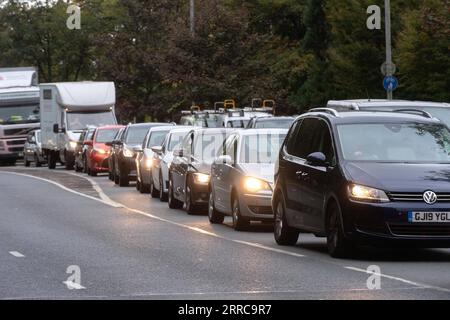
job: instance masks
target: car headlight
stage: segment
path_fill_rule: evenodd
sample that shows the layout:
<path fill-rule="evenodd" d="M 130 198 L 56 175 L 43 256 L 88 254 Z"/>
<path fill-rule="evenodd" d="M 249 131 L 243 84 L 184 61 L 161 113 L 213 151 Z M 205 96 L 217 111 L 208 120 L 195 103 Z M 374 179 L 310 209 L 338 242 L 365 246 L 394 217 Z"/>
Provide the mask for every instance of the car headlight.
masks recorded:
<path fill-rule="evenodd" d="M 98 153 L 102 155 L 108 154 L 109 152 L 109 151 L 102 149 L 94 148 L 94 150 Z"/>
<path fill-rule="evenodd" d="M 128 149 L 124 149 L 123 154 L 125 157 L 130 158 L 134 156 L 134 152 L 133 151 Z"/>
<path fill-rule="evenodd" d="M 384 191 L 373 188 L 363 186 L 354 184 L 349 186 L 349 195 L 351 199 L 359 201 L 380 202 L 388 202 L 390 201 L 387 195 Z"/>
<path fill-rule="evenodd" d="M 153 165 L 153 159 L 149 158 L 148 157 L 145 161 L 145 165 L 147 169 L 151 169 Z"/>
<path fill-rule="evenodd" d="M 194 173 L 194 179 L 196 183 L 202 184 L 206 184 L 210 182 L 210 175 L 201 173 Z"/>
<path fill-rule="evenodd" d="M 265 181 L 257 178 L 251 177 L 246 177 L 244 180 L 244 187 L 247 191 L 251 192 L 270 191 L 271 191 L 270 184 Z"/>
<path fill-rule="evenodd" d="M 69 144 L 70 149 L 74 150 L 77 146 L 79 144 L 75 141 L 70 141 Z"/>

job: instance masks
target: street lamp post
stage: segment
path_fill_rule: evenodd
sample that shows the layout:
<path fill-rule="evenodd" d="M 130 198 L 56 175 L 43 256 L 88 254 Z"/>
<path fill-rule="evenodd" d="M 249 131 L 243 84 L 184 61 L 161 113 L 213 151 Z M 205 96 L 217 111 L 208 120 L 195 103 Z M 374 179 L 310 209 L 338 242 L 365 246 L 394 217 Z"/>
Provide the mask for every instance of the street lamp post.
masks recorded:
<path fill-rule="evenodd" d="M 387 73 L 386 76 L 393 76 L 393 72 L 392 67 L 393 64 L 392 59 L 392 53 L 391 30 L 391 19 L 390 0 L 385 0 L 385 28 L 386 36 L 385 34 L 386 42 L 386 69 Z M 387 90 L 387 99 L 392 101 L 393 97 L 393 90 L 388 89 L 390 90 Z"/>

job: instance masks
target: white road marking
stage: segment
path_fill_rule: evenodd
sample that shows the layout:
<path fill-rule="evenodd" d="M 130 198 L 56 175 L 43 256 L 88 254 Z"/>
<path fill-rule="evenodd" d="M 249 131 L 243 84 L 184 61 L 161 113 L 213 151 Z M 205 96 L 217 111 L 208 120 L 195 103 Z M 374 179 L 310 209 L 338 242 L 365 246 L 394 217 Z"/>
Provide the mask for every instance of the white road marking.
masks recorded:
<path fill-rule="evenodd" d="M 104 196 L 100 199 L 75 191 L 53 181 L 31 175 L 13 172 L 0 171 L 0 173 L 9 173 L 36 179 L 50 183 L 59 187 L 64 190 L 83 197 L 100 202 L 111 207 L 120 208 L 157 220 L 191 230 L 192 231 L 228 241 L 258 248 L 269 251 L 276 252 L 287 255 L 298 257 L 305 257 L 305 255 L 299 254 L 289 251 L 265 246 L 261 244 L 228 238 L 197 227 L 194 227 L 163 218 L 135 209 L 130 208 L 123 204 L 113 201 L 102 191 L 101 191 Z M 401 278 L 382 274 L 380 274 L 381 277 L 409 284 L 420 289 L 432 289 L 445 292 L 450 292 L 450 289 L 418 283 Z M 359 272 L 367 273 L 367 270 L 349 266 L 343 266 L 338 264 L 334 264 L 343 267 L 348 270 Z M 77 174 L 72 174 L 81 177 L 89 181 L 94 185 L 101 190 L 101 187 L 91 179 Z"/>
<path fill-rule="evenodd" d="M 17 251 L 10 251 L 9 253 L 15 257 L 19 258 L 23 258 L 26 256 Z"/>
<path fill-rule="evenodd" d="M 434 286 L 420 283 L 411 281 L 409 280 L 398 277 L 388 275 L 380 273 L 376 273 L 368 272 L 367 270 L 359 268 L 348 266 L 347 266 L 343 268 L 350 270 L 365 273 L 370 275 L 374 275 L 393 280 L 401 282 L 417 287 L 424 289 L 432 289 L 445 292 L 450 292 L 450 289 Z"/>
<path fill-rule="evenodd" d="M 68 289 L 81 290 L 86 289 L 86 288 L 77 283 L 70 281 L 65 281 L 62 283 L 66 285 Z"/>

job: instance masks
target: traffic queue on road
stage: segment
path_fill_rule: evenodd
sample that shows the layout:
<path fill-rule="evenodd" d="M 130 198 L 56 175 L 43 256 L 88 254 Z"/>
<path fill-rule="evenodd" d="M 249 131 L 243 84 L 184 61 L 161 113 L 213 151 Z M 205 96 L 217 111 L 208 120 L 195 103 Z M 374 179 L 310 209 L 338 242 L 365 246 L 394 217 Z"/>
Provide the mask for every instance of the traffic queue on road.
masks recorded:
<path fill-rule="evenodd" d="M 229 99 L 218 106 L 233 106 L 201 111 L 197 106 L 184 113 L 179 123 L 141 123 L 122 126 L 113 121 L 101 122 L 96 126 L 84 114 L 79 120 L 86 126 L 78 132 L 77 140 L 65 144 L 74 152 L 58 158 L 67 168 L 94 176 L 104 172 L 118 187 L 126 187 L 134 180 L 138 192 L 167 203 L 171 209 L 183 209 L 189 214 L 204 214 L 212 224 L 222 224 L 226 216 L 231 216 L 233 229 L 250 231 L 254 223 L 273 224 L 275 241 L 280 245 L 296 245 L 301 233 L 309 233 L 326 238 L 329 254 L 334 257 L 350 257 L 360 246 L 450 247 L 450 105 L 443 103 L 375 100 L 330 101 L 326 107 L 312 109 L 297 117 L 280 117 L 269 113 L 275 109 L 266 106 L 237 109 Z M 54 150 L 44 155 L 33 150 L 42 149 L 43 142 L 39 131 L 30 132 L 25 153 L 25 166 L 34 161 L 38 167 L 47 159 L 49 168 L 53 170 L 56 160 Z M 97 119 L 108 120 L 108 109 L 98 100 L 99 109 Z M 74 136 L 65 128 L 58 128 L 56 124 L 53 129 L 55 135 Z M 71 127 L 80 129 L 80 124 L 72 117 Z M 67 108 L 60 112 L 71 112 Z"/>

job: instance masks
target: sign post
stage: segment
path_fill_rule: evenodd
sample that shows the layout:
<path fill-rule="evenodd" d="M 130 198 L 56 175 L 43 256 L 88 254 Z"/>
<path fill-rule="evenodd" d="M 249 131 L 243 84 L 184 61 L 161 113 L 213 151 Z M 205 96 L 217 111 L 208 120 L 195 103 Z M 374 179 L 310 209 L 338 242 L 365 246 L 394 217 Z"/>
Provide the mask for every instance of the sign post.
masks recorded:
<path fill-rule="evenodd" d="M 391 30 L 391 17 L 390 4 L 390 0 L 385 0 L 385 16 L 386 48 L 386 66 L 392 66 L 393 65 L 392 58 L 392 53 Z M 387 92 L 387 99 L 389 100 L 393 100 L 393 89 L 390 88 L 392 87 L 388 87 Z M 389 67 L 387 67 L 386 70 L 386 78 L 392 77 L 393 75 L 393 68 Z"/>

